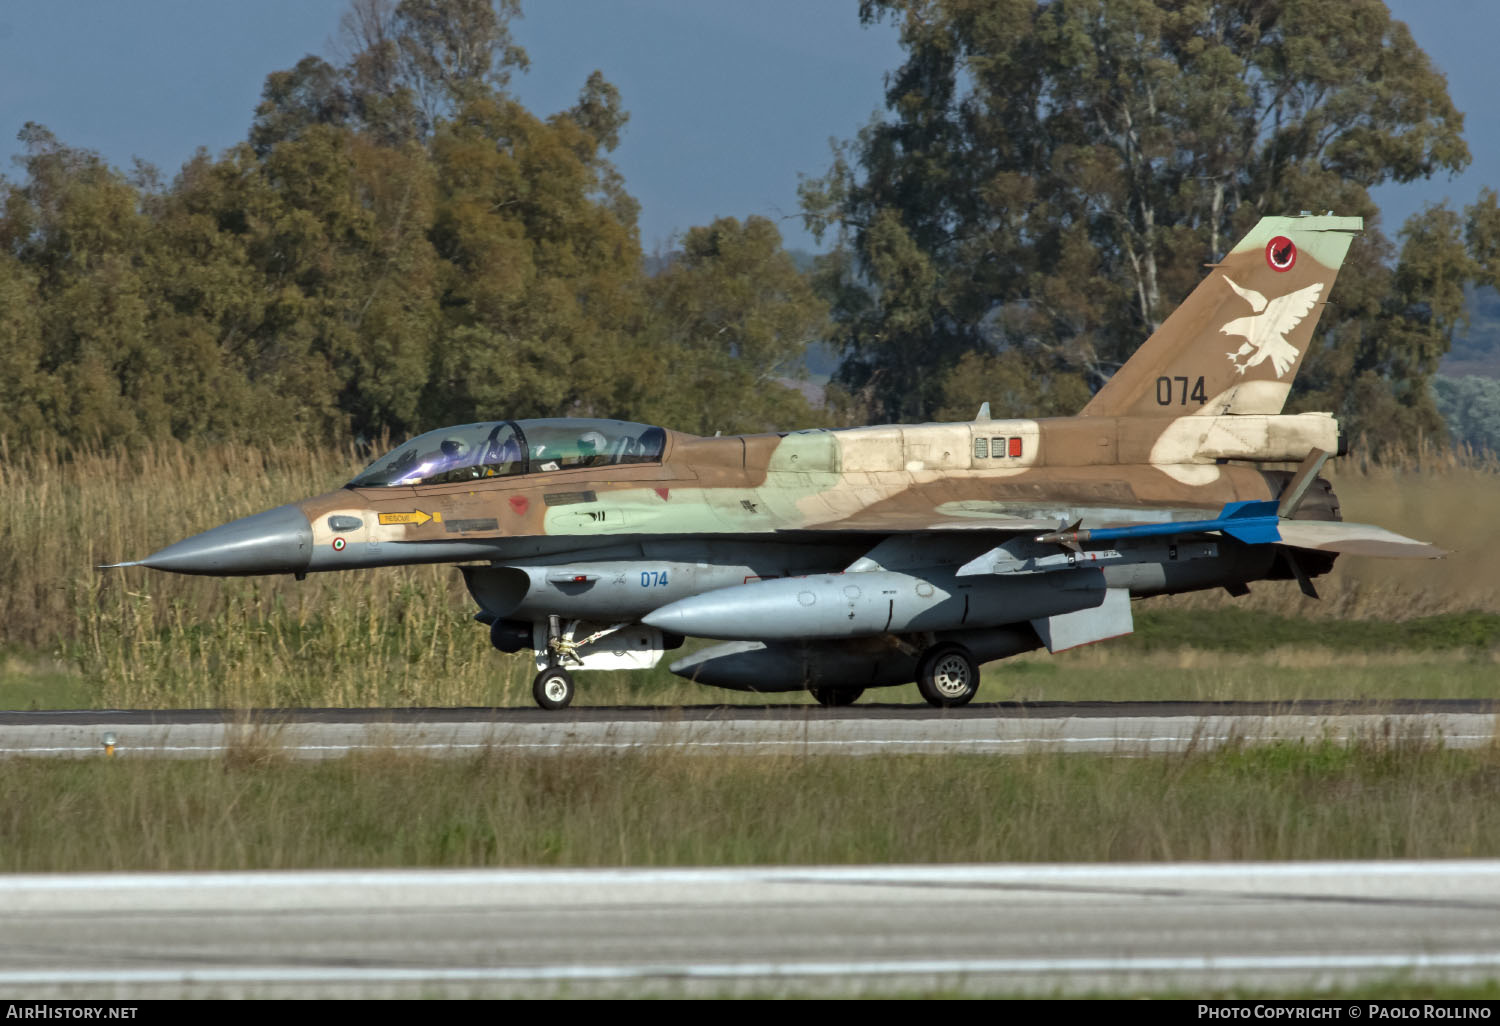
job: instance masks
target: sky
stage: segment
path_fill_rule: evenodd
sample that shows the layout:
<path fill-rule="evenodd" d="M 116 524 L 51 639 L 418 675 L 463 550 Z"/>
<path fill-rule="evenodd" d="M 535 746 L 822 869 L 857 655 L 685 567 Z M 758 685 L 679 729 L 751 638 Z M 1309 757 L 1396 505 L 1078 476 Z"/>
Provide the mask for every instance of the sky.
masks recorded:
<path fill-rule="evenodd" d="M 630 119 L 614 157 L 629 190 L 641 203 L 641 241 L 648 252 L 670 249 L 675 235 L 720 216 L 762 215 L 776 220 L 791 248 L 819 249 L 796 218 L 798 175 L 819 176 L 830 164 L 830 139 L 850 139 L 883 105 L 883 74 L 899 65 L 901 50 L 891 25 L 860 26 L 854 0 L 523 0 L 524 16 L 512 30 L 532 59 L 531 71 L 512 80 L 521 101 L 542 116 L 569 107 L 591 71 L 598 69 L 619 88 Z M 27 120 L 42 123 L 67 145 L 96 150 L 123 170 L 137 157 L 171 175 L 201 146 L 215 154 L 245 138 L 265 76 L 311 53 L 330 54 L 347 0 L 0 0 L 0 173 L 15 178 L 16 135 Z M 1429 202 L 1470 203 L 1483 185 L 1500 185 L 1500 131 L 1492 109 L 1497 83 L 1492 41 L 1500 34 L 1500 4 L 1445 0 L 1387 0 L 1448 80 L 1451 98 L 1466 115 L 1466 136 L 1475 160 L 1463 176 L 1377 189 L 1388 233 Z"/>

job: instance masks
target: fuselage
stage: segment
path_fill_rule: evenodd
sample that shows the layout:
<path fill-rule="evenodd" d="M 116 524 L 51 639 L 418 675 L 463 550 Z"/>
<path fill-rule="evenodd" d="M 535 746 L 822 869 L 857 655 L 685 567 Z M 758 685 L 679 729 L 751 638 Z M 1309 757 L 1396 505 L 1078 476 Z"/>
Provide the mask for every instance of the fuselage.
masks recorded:
<path fill-rule="evenodd" d="M 1070 418 L 892 426 L 705 438 L 620 422 L 544 421 L 548 432 L 594 432 L 602 424 L 651 435 L 656 443 L 643 459 L 605 463 L 605 455 L 552 459 L 547 449 L 527 460 L 488 465 L 477 455 L 467 467 L 373 473 L 382 461 L 344 488 L 235 522 L 169 547 L 141 562 L 160 569 L 207 574 L 308 573 L 417 563 L 529 561 L 639 545 L 641 541 L 760 542 L 828 547 L 831 563 L 880 536 L 912 532 L 1041 529 L 1078 522 L 1089 528 L 1145 519 L 1187 519 L 1231 502 L 1274 497 L 1277 482 L 1253 464 L 1229 462 L 1239 451 L 1262 459 L 1298 460 L 1314 447 L 1337 444 L 1333 418 L 1307 415 L 1254 417 Z M 469 425 L 432 433 L 407 445 L 414 452 L 444 444 L 442 435 L 491 426 Z M 518 433 L 537 422 L 515 422 Z"/>

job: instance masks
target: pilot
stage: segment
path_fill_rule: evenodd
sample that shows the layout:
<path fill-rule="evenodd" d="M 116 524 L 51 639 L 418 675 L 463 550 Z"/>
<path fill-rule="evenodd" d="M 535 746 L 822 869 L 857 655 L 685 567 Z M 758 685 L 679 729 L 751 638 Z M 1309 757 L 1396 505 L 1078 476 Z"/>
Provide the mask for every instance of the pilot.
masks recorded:
<path fill-rule="evenodd" d="M 637 460 L 641 462 L 654 462 L 660 460 L 665 446 L 666 436 L 664 430 L 659 427 L 651 427 L 642 433 L 637 442 L 636 449 L 638 454 Z"/>
<path fill-rule="evenodd" d="M 454 439 L 445 439 L 439 445 L 438 450 L 426 452 L 396 483 L 401 484 L 415 484 L 429 482 L 446 474 L 461 462 L 461 456 L 465 448 L 462 442 Z"/>
<path fill-rule="evenodd" d="M 579 457 L 577 465 L 581 467 L 593 467 L 605 465 L 610 461 L 606 450 L 608 443 L 606 438 L 598 431 L 590 430 L 581 435 L 578 441 Z"/>
<path fill-rule="evenodd" d="M 488 477 L 512 474 L 521 471 L 520 463 L 522 459 L 521 449 L 514 436 L 510 436 L 497 448 L 492 445 L 486 458 L 484 476 Z"/>
<path fill-rule="evenodd" d="M 442 441 L 439 447 L 440 453 L 434 461 L 432 469 L 428 472 L 428 476 L 435 476 L 463 467 L 468 447 L 462 440 L 449 438 Z"/>

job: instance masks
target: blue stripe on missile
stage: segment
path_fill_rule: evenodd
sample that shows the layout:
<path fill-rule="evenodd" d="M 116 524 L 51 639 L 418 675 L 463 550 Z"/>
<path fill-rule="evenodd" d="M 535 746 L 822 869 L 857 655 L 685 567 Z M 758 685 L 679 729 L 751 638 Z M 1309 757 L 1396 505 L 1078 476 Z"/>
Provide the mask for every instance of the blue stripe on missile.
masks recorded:
<path fill-rule="evenodd" d="M 1271 544 L 1280 542 L 1276 501 L 1250 500 L 1226 504 L 1216 519 L 1197 521 L 1180 521 L 1115 528 L 1089 530 L 1088 539 L 1094 541 L 1219 531 L 1247 544 Z"/>

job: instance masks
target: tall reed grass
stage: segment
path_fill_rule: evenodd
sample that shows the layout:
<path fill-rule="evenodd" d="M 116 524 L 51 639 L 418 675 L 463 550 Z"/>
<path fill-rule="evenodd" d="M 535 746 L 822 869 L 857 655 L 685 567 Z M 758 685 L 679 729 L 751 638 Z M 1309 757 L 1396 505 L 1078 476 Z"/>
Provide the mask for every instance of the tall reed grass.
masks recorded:
<path fill-rule="evenodd" d="M 527 703 L 532 666 L 527 656 L 500 657 L 471 617 L 474 607 L 452 566 L 427 566 L 313 575 L 301 583 L 282 577 L 229 579 L 188 577 L 134 568 L 100 572 L 95 565 L 136 558 L 218 524 L 342 485 L 364 461 L 356 451 L 299 441 L 266 451 L 241 445 L 198 447 L 169 443 L 143 448 L 60 453 L 12 452 L 0 441 L 0 656 L 46 659 L 78 668 L 96 706 L 510 705 Z M 1331 575 L 1317 582 L 1324 601 L 1312 604 L 1291 583 L 1261 583 L 1238 606 L 1297 617 L 1401 619 L 1462 610 L 1500 611 L 1500 550 L 1493 525 L 1500 475 L 1491 461 L 1432 452 L 1405 462 L 1345 459 L 1330 471 L 1347 519 L 1377 523 L 1450 548 L 1454 555 L 1436 563 L 1341 559 Z M 627 700 L 643 685 L 624 677 L 590 681 L 591 691 Z M 1230 602 L 1217 593 L 1157 600 L 1189 610 Z"/>

